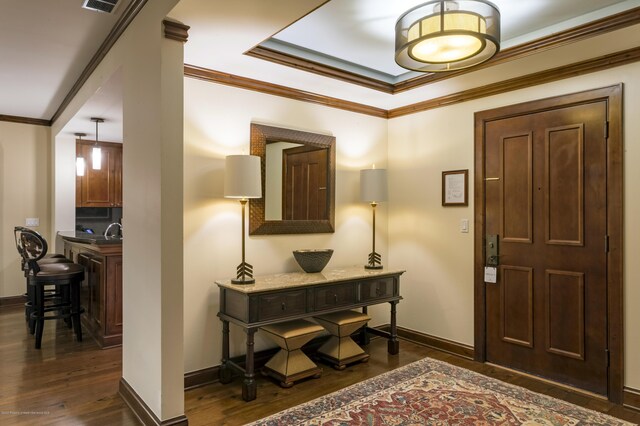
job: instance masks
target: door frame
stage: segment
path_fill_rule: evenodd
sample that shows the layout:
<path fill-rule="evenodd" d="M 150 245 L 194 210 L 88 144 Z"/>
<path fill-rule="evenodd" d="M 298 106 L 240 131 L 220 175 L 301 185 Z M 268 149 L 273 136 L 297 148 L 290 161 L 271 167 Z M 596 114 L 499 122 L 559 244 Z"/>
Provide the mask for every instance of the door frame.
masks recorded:
<path fill-rule="evenodd" d="M 482 111 L 475 113 L 474 142 L 475 146 L 474 211 L 474 355 L 475 361 L 486 362 L 486 323 L 484 270 L 485 262 L 485 182 L 484 155 L 486 143 L 485 136 L 486 124 L 492 121 L 583 104 L 603 101 L 607 103 L 608 138 L 607 153 L 607 213 L 607 234 L 609 238 L 609 250 L 607 254 L 607 338 L 609 352 L 608 389 L 607 396 L 610 401 L 620 404 L 623 399 L 623 371 L 624 367 L 623 348 L 623 155 L 623 83 L 616 85 L 565 95 Z"/>

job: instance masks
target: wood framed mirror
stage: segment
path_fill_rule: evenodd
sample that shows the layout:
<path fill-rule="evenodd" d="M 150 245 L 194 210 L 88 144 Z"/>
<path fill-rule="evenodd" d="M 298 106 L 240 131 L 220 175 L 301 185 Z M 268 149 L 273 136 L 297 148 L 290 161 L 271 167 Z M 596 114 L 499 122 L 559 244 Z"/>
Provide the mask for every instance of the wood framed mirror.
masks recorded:
<path fill-rule="evenodd" d="M 335 137 L 326 135 L 258 124 L 252 123 L 250 131 L 250 154 L 261 157 L 262 191 L 262 198 L 249 200 L 249 235 L 286 234 L 333 233 L 335 217 Z"/>

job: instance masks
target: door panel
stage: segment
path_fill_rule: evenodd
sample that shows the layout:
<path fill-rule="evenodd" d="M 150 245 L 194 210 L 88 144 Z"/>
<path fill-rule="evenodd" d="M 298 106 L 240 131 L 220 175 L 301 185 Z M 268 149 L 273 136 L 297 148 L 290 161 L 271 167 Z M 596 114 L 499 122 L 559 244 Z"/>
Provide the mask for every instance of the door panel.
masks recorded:
<path fill-rule="evenodd" d="M 607 255 L 605 249 L 606 223 L 606 160 L 607 146 L 605 136 L 607 106 L 605 101 L 599 101 L 486 122 L 485 131 L 485 171 L 487 178 L 498 177 L 485 182 L 485 233 L 499 235 L 500 263 L 497 284 L 485 283 L 486 340 L 486 357 L 487 361 L 552 379 L 602 394 L 607 394 Z"/>
<path fill-rule="evenodd" d="M 584 273 L 565 271 L 547 270 L 545 287 L 546 323 L 547 327 L 546 336 L 547 351 L 563 356 L 584 360 L 584 342 L 585 338 L 584 319 Z M 552 327 L 553 324 L 563 324 L 565 327 Z"/>
<path fill-rule="evenodd" d="M 545 208 L 546 240 L 547 244 L 572 245 L 583 245 L 584 201 L 584 161 L 583 157 L 584 125 L 581 123 L 547 130 L 545 141 Z"/>
<path fill-rule="evenodd" d="M 503 283 L 501 287 L 502 327 L 502 340 L 508 342 L 529 347 L 533 347 L 533 281 L 532 276 L 533 272 L 532 268 L 511 266 L 502 265 Z"/>
<path fill-rule="evenodd" d="M 502 235 L 504 241 L 527 243 L 532 242 L 532 160 L 532 134 L 530 133 L 502 138 L 500 154 L 502 169 L 502 179 L 504 183 L 501 196 L 501 202 L 505 207 L 502 211 Z"/>

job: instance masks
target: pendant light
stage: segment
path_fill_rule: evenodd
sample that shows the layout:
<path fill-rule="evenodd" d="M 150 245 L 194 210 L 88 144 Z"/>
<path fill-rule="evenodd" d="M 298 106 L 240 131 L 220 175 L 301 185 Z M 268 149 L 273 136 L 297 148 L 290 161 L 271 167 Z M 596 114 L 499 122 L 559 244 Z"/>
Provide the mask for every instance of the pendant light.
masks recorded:
<path fill-rule="evenodd" d="M 104 122 L 104 119 L 100 118 L 93 117 L 90 119 L 96 123 L 96 133 L 95 144 L 92 150 L 92 168 L 95 170 L 100 170 L 102 161 L 102 154 L 100 146 L 98 144 L 98 124 Z"/>
<path fill-rule="evenodd" d="M 80 156 L 76 156 L 76 175 L 79 176 L 84 176 L 85 172 L 85 168 L 86 166 L 84 157 Z M 87 135 L 84 133 L 74 133 L 75 137 L 76 136 L 81 142 L 83 137 Z"/>
<path fill-rule="evenodd" d="M 485 0 L 437 0 L 424 3 L 405 12 L 397 21 L 395 30 L 396 34 L 395 57 L 396 63 L 404 68 L 422 72 L 437 72 L 458 70 L 477 65 L 490 59 L 500 50 L 500 12 L 496 6 Z"/>

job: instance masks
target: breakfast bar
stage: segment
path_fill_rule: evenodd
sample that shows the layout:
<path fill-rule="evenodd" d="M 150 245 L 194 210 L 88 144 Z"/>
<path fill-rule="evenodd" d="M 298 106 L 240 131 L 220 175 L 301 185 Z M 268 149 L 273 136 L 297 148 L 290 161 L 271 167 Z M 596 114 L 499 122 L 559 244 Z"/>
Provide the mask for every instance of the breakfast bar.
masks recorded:
<path fill-rule="evenodd" d="M 390 332 L 373 329 L 366 330 L 388 339 L 388 352 L 396 355 L 399 351 L 396 323 L 396 306 L 402 298 L 399 291 L 400 277 L 405 270 L 375 270 L 365 269 L 361 266 L 354 266 L 315 273 L 293 272 L 256 277 L 254 284 L 232 284 L 230 280 L 215 281 L 220 291 L 220 310 L 218 314 L 223 326 L 222 341 L 222 357 L 220 369 L 220 383 L 229 383 L 232 379 L 232 369 L 244 373 L 242 392 L 244 401 L 251 401 L 257 397 L 254 367 L 254 334 L 262 326 L 329 313 L 359 308 L 366 312 L 368 306 L 384 303 L 390 303 Z M 244 368 L 230 360 L 229 347 L 229 323 L 233 323 L 243 328 L 246 333 L 246 351 Z"/>
<path fill-rule="evenodd" d="M 85 267 L 85 279 L 81 287 L 81 305 L 86 309 L 81 319 L 85 328 L 92 336 L 101 348 L 106 348 L 121 345 L 122 341 L 122 237 L 111 237 L 74 231 L 57 233 L 64 241 L 64 256 Z"/>

